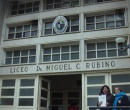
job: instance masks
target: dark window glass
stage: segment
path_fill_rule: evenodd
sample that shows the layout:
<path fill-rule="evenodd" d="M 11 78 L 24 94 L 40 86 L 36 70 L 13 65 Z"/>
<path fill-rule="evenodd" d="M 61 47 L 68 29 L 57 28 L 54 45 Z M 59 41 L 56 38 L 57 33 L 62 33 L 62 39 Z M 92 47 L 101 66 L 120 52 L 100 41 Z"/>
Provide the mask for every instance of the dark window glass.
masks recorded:
<path fill-rule="evenodd" d="M 12 5 L 12 10 L 17 10 L 18 9 L 18 5 Z"/>
<path fill-rule="evenodd" d="M 5 64 L 11 64 L 12 62 L 12 58 L 6 58 Z"/>
<path fill-rule="evenodd" d="M 21 57 L 21 63 L 27 63 L 28 61 L 28 57 Z"/>
<path fill-rule="evenodd" d="M 101 88 L 100 86 L 96 87 L 88 87 L 87 90 L 87 95 L 95 95 L 99 94 L 99 92 Z"/>
<path fill-rule="evenodd" d="M 102 57 L 106 57 L 106 51 L 99 51 L 98 50 L 97 55 L 98 58 Z"/>
<path fill-rule="evenodd" d="M 96 58 L 96 52 L 94 51 L 90 52 L 87 53 L 87 58 Z"/>
<path fill-rule="evenodd" d="M 19 98 L 19 106 L 33 106 L 33 98 Z"/>
<path fill-rule="evenodd" d="M 78 98 L 79 96 L 79 92 L 69 92 L 68 95 L 69 98 Z"/>
<path fill-rule="evenodd" d="M 24 10 L 20 10 L 19 9 L 18 14 L 23 14 L 24 12 Z"/>
<path fill-rule="evenodd" d="M 15 35 L 13 34 L 9 34 L 8 37 L 8 39 L 14 39 Z"/>
<path fill-rule="evenodd" d="M 14 56 L 20 56 L 20 51 L 14 51 Z"/>
<path fill-rule="evenodd" d="M 12 51 L 8 51 L 7 53 L 6 51 L 6 57 L 12 57 Z"/>
<path fill-rule="evenodd" d="M 11 80 L 3 80 L 2 83 L 2 87 L 6 87 L 11 86 L 9 87 L 14 86 L 15 86 L 15 80 L 13 79 L 9 79 Z"/>
<path fill-rule="evenodd" d="M 79 53 L 72 53 L 71 55 L 71 59 L 74 60 L 75 59 L 79 59 Z"/>
<path fill-rule="evenodd" d="M 17 11 L 11 11 L 11 15 L 17 15 Z"/>
<path fill-rule="evenodd" d="M 63 98 L 63 93 L 61 92 L 57 93 L 59 92 L 54 93 L 56 92 L 52 93 L 52 97 L 55 98 Z"/>
<path fill-rule="evenodd" d="M 71 48 L 72 53 L 74 51 L 79 51 L 79 45 L 72 45 Z"/>
<path fill-rule="evenodd" d="M 62 54 L 61 56 L 61 60 L 69 60 L 69 54 Z"/>
<path fill-rule="evenodd" d="M 25 4 L 19 4 L 19 9 L 21 9 L 25 8 Z"/>
<path fill-rule="evenodd" d="M 36 55 L 36 49 L 30 49 L 30 55 Z"/>
<path fill-rule="evenodd" d="M 26 4 L 26 8 L 28 8 L 32 7 L 33 4 L 31 2 Z"/>
<path fill-rule="evenodd" d="M 70 104 L 74 103 L 79 104 L 79 99 L 68 99 L 68 104 Z"/>
<path fill-rule="evenodd" d="M 1 98 L 0 101 L 1 99 L 1 104 L 0 105 L 13 105 L 14 99 L 12 98 Z"/>
<path fill-rule="evenodd" d="M 42 80 L 42 87 L 48 89 L 48 82 Z"/>
<path fill-rule="evenodd" d="M 95 43 L 91 43 L 93 44 L 87 44 L 87 50 L 95 50 Z"/>
<path fill-rule="evenodd" d="M 63 99 L 52 99 L 52 104 L 55 105 L 62 105 L 63 103 Z"/>
<path fill-rule="evenodd" d="M 45 107 L 46 109 L 47 105 L 47 100 L 41 99 L 41 107 Z"/>
<path fill-rule="evenodd" d="M 104 43 L 97 43 L 97 49 L 106 49 L 106 44 Z"/>
<path fill-rule="evenodd" d="M 26 89 L 20 89 L 20 96 L 34 96 L 34 89 L 32 88 L 28 89 L 30 88 Z"/>
<path fill-rule="evenodd" d="M 2 89 L 1 96 L 14 96 L 14 89 Z"/>
<path fill-rule="evenodd" d="M 87 79 L 87 84 L 104 84 L 105 82 L 105 77 L 103 76 L 88 76 Z"/>
<path fill-rule="evenodd" d="M 126 82 L 130 82 L 130 74 L 119 74 L 117 75 L 112 75 L 112 83 L 119 83 Z"/>
<path fill-rule="evenodd" d="M 87 105 L 89 106 L 93 106 L 97 105 L 98 99 L 99 98 L 88 98 L 87 101 L 88 99 L 87 103 L 88 101 Z"/>
<path fill-rule="evenodd" d="M 93 23 L 94 21 L 94 17 L 87 17 L 86 22 L 89 23 Z"/>
<path fill-rule="evenodd" d="M 31 56 L 30 58 L 29 56 L 29 63 L 34 63 L 35 61 L 35 56 Z"/>
<path fill-rule="evenodd" d="M 50 54 L 51 52 L 51 48 L 44 48 L 44 54 Z"/>
<path fill-rule="evenodd" d="M 42 90 L 41 91 L 41 96 L 45 98 L 47 98 L 48 94 L 48 91 Z"/>
<path fill-rule="evenodd" d="M 20 86 L 34 86 L 34 79 L 21 79 L 21 81 Z"/>
<path fill-rule="evenodd" d="M 34 6 L 39 6 L 39 1 L 35 1 L 34 4 Z"/>

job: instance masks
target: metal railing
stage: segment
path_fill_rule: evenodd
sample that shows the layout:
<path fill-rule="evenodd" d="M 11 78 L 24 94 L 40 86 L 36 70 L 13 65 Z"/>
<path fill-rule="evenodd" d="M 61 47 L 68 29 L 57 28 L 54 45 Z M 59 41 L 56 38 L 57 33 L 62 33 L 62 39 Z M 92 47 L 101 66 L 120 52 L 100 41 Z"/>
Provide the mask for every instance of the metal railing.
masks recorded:
<path fill-rule="evenodd" d="M 112 106 L 102 107 L 92 106 L 94 107 L 89 107 L 89 110 L 104 109 L 107 109 L 105 110 L 110 109 L 119 109 L 117 110 L 129 109 L 130 110 L 130 106 Z"/>

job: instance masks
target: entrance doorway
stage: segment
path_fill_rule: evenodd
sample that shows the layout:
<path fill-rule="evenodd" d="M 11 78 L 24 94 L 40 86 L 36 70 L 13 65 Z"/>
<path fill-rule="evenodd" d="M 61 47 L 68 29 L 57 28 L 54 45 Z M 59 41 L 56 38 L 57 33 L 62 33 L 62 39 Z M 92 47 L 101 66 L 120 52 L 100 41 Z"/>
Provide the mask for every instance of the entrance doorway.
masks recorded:
<path fill-rule="evenodd" d="M 82 102 L 81 103 L 82 99 L 81 82 L 81 75 L 77 74 L 79 75 L 63 75 L 47 76 L 42 76 L 41 79 L 41 102 L 40 100 L 41 104 L 41 108 L 40 110 L 46 109 L 53 110 L 69 110 L 70 105 L 74 103 L 77 104 L 78 109 L 81 110 Z"/>

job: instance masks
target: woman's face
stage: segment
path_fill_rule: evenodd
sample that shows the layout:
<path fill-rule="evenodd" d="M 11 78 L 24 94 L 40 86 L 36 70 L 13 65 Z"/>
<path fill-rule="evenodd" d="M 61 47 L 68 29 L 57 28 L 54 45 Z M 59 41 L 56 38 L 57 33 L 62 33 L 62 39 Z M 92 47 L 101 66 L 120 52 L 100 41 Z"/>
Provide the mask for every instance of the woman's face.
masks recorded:
<path fill-rule="evenodd" d="M 116 86 L 115 90 L 115 94 L 118 94 L 120 91 Z"/>
<path fill-rule="evenodd" d="M 104 87 L 103 90 L 103 94 L 107 94 L 108 92 L 108 91 L 107 87 Z"/>

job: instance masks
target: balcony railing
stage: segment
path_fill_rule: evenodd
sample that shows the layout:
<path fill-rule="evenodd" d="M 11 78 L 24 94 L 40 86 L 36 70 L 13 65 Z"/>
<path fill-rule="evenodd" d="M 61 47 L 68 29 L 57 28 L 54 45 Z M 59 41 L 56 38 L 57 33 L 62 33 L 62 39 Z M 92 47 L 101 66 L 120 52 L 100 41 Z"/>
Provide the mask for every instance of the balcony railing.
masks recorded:
<path fill-rule="evenodd" d="M 129 109 L 130 110 L 130 106 L 113 106 L 101 107 L 94 106 L 92 107 L 93 106 L 89 107 L 89 110 L 93 110 L 102 109 L 107 109 L 105 110 L 110 109 L 114 109 L 123 110 L 126 109 L 124 110 Z"/>

